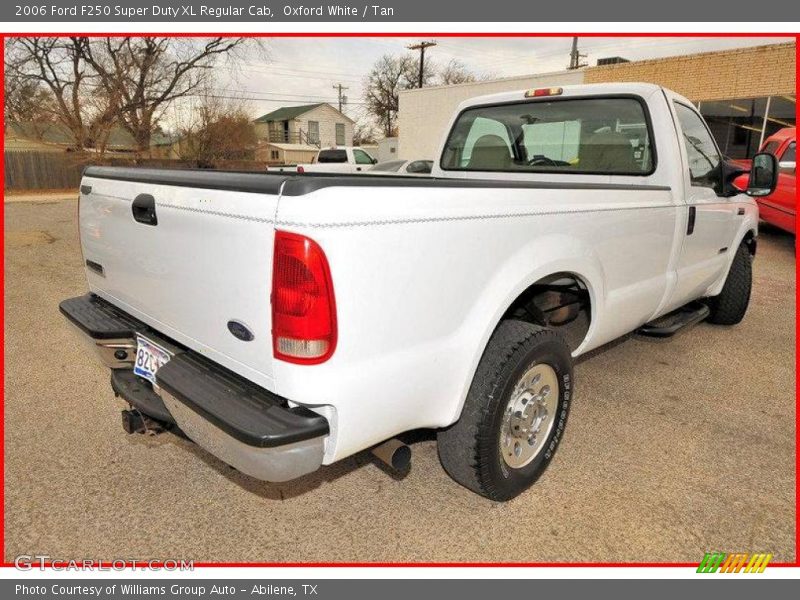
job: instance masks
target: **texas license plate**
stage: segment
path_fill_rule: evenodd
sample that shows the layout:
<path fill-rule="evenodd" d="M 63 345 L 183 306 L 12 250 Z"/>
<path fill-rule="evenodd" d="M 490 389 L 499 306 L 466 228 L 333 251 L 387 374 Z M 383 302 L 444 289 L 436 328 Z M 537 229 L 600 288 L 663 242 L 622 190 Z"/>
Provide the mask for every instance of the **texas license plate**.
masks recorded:
<path fill-rule="evenodd" d="M 141 336 L 137 335 L 137 348 L 136 359 L 134 365 L 134 374 L 150 381 L 156 384 L 156 374 L 159 368 L 168 362 L 172 355 L 167 351 L 151 341 Z"/>

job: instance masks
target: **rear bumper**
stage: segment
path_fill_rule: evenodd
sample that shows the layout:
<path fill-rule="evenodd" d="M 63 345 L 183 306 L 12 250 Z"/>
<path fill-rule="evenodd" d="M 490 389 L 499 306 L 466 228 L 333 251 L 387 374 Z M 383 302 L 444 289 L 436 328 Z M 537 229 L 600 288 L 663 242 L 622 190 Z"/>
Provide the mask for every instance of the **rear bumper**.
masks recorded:
<path fill-rule="evenodd" d="M 316 470 L 323 462 L 325 437 L 329 434 L 329 425 L 324 417 L 301 406 L 290 407 L 287 400 L 268 391 L 196 353 L 167 340 L 156 331 L 93 293 L 61 302 L 59 309 L 90 344 L 104 365 L 114 370 L 112 384 L 116 392 L 141 411 L 157 419 L 174 421 L 187 436 L 210 453 L 244 473 L 262 480 L 278 482 L 292 479 Z M 137 333 L 171 351 L 173 358 L 159 369 L 156 386 L 137 378 L 143 388 L 134 391 L 136 381 L 128 382 L 135 358 Z"/>

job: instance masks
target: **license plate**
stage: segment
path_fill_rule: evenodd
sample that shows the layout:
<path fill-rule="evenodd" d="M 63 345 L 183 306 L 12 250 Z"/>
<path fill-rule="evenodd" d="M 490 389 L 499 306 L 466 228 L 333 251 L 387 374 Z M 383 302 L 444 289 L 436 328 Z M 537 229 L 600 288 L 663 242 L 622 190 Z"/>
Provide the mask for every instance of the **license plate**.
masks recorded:
<path fill-rule="evenodd" d="M 151 341 L 141 336 L 137 335 L 137 352 L 133 370 L 135 375 L 142 377 L 156 384 L 156 374 L 159 368 L 168 362 L 172 355 L 167 351 Z"/>

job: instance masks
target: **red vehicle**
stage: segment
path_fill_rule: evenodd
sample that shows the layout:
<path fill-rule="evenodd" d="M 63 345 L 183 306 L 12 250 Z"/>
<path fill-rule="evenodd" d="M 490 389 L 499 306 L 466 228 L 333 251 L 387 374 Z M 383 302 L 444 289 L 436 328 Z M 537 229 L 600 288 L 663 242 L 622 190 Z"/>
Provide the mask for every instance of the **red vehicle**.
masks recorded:
<path fill-rule="evenodd" d="M 779 162 L 779 174 L 777 187 L 771 195 L 763 197 L 756 198 L 760 212 L 760 218 L 769 223 L 792 233 L 796 233 L 796 209 L 797 205 L 796 186 L 796 128 L 785 128 L 770 136 L 764 143 L 760 151 L 770 153 L 776 156 Z"/>

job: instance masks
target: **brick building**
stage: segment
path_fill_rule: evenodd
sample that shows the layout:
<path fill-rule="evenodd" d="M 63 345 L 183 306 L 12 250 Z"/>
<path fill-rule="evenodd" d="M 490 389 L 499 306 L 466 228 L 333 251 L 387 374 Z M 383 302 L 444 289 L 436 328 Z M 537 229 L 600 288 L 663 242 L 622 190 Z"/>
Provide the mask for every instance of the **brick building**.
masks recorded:
<path fill-rule="evenodd" d="M 695 102 L 708 122 L 723 152 L 733 158 L 751 157 L 765 137 L 778 130 L 796 124 L 796 44 L 792 42 L 640 61 L 618 62 L 576 70 L 448 86 L 432 87 L 401 92 L 399 116 L 399 156 L 408 159 L 434 158 L 439 143 L 457 105 L 465 99 L 484 94 L 552 85 L 635 81 L 655 83 L 672 89 Z"/>

